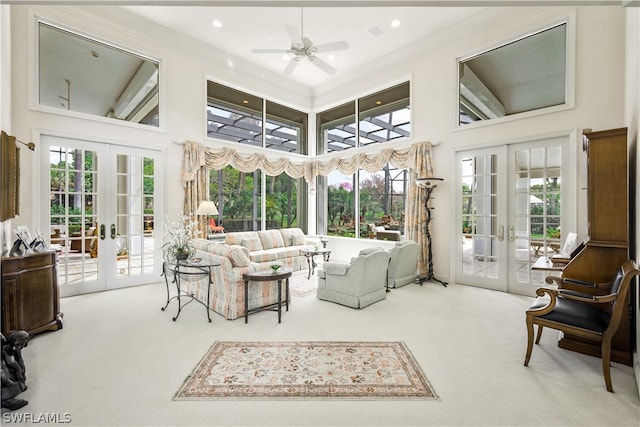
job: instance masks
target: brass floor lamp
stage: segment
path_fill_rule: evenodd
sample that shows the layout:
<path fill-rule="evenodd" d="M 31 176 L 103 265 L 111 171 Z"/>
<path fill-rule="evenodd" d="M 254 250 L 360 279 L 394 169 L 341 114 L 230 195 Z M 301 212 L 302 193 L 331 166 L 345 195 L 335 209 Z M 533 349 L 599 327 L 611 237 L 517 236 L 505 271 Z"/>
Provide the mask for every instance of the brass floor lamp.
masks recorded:
<path fill-rule="evenodd" d="M 425 227 L 424 227 L 428 250 L 428 262 L 427 266 L 428 268 L 426 277 L 418 278 L 417 281 L 422 287 L 423 282 L 432 281 L 438 282 L 446 287 L 448 283 L 436 278 L 433 273 L 432 241 L 430 231 L 431 213 L 430 200 L 432 191 L 436 188 L 438 183 L 443 181 L 443 178 L 416 178 L 416 184 L 426 190 L 426 194 L 424 198 L 424 204 L 427 214 L 427 218 L 425 222 Z"/>

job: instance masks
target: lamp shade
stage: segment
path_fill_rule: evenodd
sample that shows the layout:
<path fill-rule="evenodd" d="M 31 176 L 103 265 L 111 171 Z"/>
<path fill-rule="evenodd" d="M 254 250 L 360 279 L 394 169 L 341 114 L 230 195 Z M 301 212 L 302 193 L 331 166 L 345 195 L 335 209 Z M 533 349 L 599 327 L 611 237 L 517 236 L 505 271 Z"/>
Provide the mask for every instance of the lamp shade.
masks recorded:
<path fill-rule="evenodd" d="M 416 184 L 421 187 L 424 187 L 435 186 L 440 182 L 441 182 L 445 179 L 441 178 L 437 178 L 433 177 L 426 178 L 417 178 L 416 180 Z"/>
<path fill-rule="evenodd" d="M 213 201 L 208 201 L 204 200 L 206 201 L 201 201 L 201 202 L 196 212 L 196 214 L 201 215 L 218 215 L 218 211 Z"/>

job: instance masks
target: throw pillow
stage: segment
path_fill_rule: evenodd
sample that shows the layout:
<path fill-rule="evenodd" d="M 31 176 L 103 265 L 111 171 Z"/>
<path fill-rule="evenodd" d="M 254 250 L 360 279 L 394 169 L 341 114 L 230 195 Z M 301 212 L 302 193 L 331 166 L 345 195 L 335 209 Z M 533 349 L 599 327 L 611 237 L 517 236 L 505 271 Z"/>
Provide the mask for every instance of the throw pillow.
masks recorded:
<path fill-rule="evenodd" d="M 228 251 L 226 255 L 230 260 L 232 265 L 235 267 L 245 267 L 250 266 L 251 262 L 248 256 L 244 253 L 243 248 L 239 247 L 234 247 Z"/>
<path fill-rule="evenodd" d="M 276 229 L 277 230 L 270 230 L 258 231 L 257 233 L 261 241 L 263 249 L 281 248 L 285 246 L 284 241 L 282 235 L 280 231 Z"/>
<path fill-rule="evenodd" d="M 304 234 L 300 235 L 296 234 L 293 234 L 291 237 L 291 246 L 297 246 L 304 245 L 305 243 L 305 238 Z"/>
<path fill-rule="evenodd" d="M 257 237 L 246 237 L 241 240 L 241 246 L 245 247 L 246 248 L 250 251 L 254 251 L 263 250 L 263 247 L 259 238 Z"/>

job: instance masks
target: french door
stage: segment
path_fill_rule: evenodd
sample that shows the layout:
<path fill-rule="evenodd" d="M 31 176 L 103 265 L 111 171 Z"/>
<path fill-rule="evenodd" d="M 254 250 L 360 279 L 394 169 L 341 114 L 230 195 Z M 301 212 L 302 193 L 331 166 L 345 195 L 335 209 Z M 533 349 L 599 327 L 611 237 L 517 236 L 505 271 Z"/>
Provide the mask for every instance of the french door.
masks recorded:
<path fill-rule="evenodd" d="M 61 297 L 135 285 L 157 281 L 161 270 L 159 213 L 160 175 L 159 152 L 61 137 L 42 135 L 43 163 L 47 165 L 47 173 L 42 174 L 42 189 L 49 188 L 49 192 L 43 191 L 41 206 L 49 208 L 42 210 L 41 220 L 42 228 L 49 230 L 50 243 L 59 252 L 58 279 Z"/>
<path fill-rule="evenodd" d="M 543 284 L 548 271 L 532 269 L 534 263 L 541 257 L 549 258 L 560 251 L 565 234 L 575 230 L 573 191 L 568 189 L 575 186 L 575 173 L 569 169 L 569 135 L 523 143 L 493 147 L 456 153 L 457 175 L 456 213 L 457 217 L 455 259 L 455 276 L 458 283 L 532 296 L 537 288 Z"/>

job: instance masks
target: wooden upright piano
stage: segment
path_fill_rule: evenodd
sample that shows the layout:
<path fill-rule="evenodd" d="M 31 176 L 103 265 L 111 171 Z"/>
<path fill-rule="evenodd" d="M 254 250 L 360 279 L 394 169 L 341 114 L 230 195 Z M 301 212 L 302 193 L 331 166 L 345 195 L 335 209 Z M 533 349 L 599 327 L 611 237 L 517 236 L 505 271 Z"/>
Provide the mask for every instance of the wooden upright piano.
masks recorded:
<path fill-rule="evenodd" d="M 588 155 L 588 183 L 587 208 L 589 237 L 584 247 L 562 270 L 561 278 L 571 278 L 600 283 L 612 280 L 617 270 L 629 256 L 629 186 L 627 152 L 627 128 L 584 133 L 584 148 Z M 611 360 L 628 365 L 632 365 L 631 346 L 631 311 L 628 316 L 624 315 L 612 343 Z M 571 335 L 564 335 L 559 342 L 559 347 L 600 357 L 600 344 Z M 566 288 L 585 293 L 584 288 L 573 288 L 567 283 Z M 629 304 L 630 298 L 627 294 L 625 305 Z"/>

